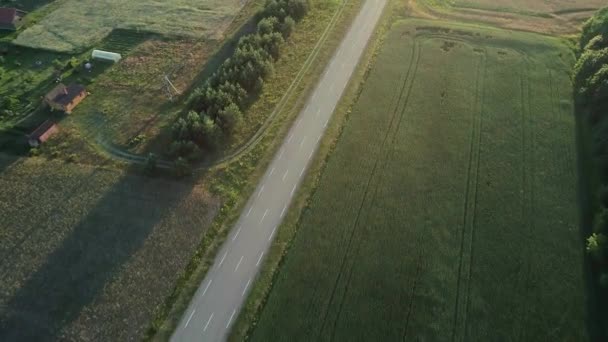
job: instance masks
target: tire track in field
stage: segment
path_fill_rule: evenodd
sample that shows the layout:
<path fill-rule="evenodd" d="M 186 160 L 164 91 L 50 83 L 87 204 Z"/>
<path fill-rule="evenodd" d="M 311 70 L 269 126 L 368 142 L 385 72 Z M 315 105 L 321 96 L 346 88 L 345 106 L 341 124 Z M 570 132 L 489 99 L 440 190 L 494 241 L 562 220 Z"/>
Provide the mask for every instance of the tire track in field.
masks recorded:
<path fill-rule="evenodd" d="M 571 110 L 564 110 L 560 105 L 560 95 L 562 88 L 559 87 L 560 82 L 553 82 L 555 91 L 552 97 L 552 101 L 554 104 L 556 112 L 556 116 L 560 121 L 560 123 L 564 120 L 572 120 L 572 114 L 571 104 L 567 107 Z M 570 178 L 574 179 L 577 177 L 576 172 L 576 168 L 572 166 L 577 164 L 576 163 L 577 158 L 575 154 L 575 150 L 572 146 L 568 144 L 565 149 L 565 153 L 562 155 L 566 156 L 566 163 L 564 166 L 567 171 Z M 553 74 L 549 68 L 549 71 L 553 81 Z M 569 130 L 568 134 L 572 134 Z"/>
<path fill-rule="evenodd" d="M 479 58 L 475 82 L 476 90 L 474 101 L 474 106 L 471 117 L 471 134 L 469 148 L 469 160 L 465 190 L 465 196 L 463 206 L 463 217 L 459 258 L 460 259 L 457 276 L 457 280 L 456 299 L 454 307 L 454 323 L 452 333 L 452 341 L 464 341 L 466 333 L 471 279 L 471 268 L 473 256 L 473 248 L 476 207 L 478 191 L 478 180 L 480 164 L 481 142 L 481 136 L 485 91 L 484 86 L 484 82 L 487 75 L 487 52 L 484 47 L 483 53 Z"/>
<path fill-rule="evenodd" d="M 562 112 L 559 106 L 559 90 L 556 84 L 553 71 L 549 68 L 548 70 L 550 83 L 550 97 L 552 112 L 555 125 L 554 129 L 562 130 Z M 567 165 L 574 165 L 575 158 L 573 157 L 571 148 L 567 148 L 563 149 L 563 144 L 557 151 L 556 158 L 559 162 L 559 176 L 563 178 L 567 174 L 577 176 L 573 173 L 575 168 L 567 167 Z"/>
<path fill-rule="evenodd" d="M 411 315 L 414 309 L 414 302 L 415 294 L 417 290 L 418 282 L 422 268 L 422 263 L 424 252 L 420 250 L 417 263 L 417 267 L 416 272 L 413 283 L 411 289 L 410 299 L 404 328 L 402 335 L 402 341 L 405 342 L 406 340 Z"/>
<path fill-rule="evenodd" d="M 418 68 L 420 56 L 420 48 L 414 37 L 413 51 L 404 81 L 401 87 L 397 101 L 390 120 L 389 126 L 382 141 L 380 151 L 375 161 L 370 175 L 366 184 L 365 191 L 357 212 L 357 214 L 348 238 L 346 249 L 341 262 L 339 271 L 333 286 L 331 294 L 324 313 L 322 323 L 317 336 L 316 340 L 320 340 L 321 335 L 325 328 L 330 309 L 335 296 L 338 285 L 344 273 L 344 269 L 348 259 L 355 233 L 357 230 L 364 206 L 370 193 L 373 192 L 372 199 L 375 197 L 377 187 L 371 190 L 371 186 L 377 172 L 378 166 L 385 158 L 386 153 L 382 153 L 386 148 L 391 132 L 397 132 L 403 113 L 399 111 L 400 103 L 404 103 L 403 108 L 408 102 Z M 348 284 L 352 275 L 352 266 L 351 266 L 347 280 L 346 286 L 341 297 L 337 315 L 332 326 L 331 341 L 335 338 L 335 329 L 341 313 L 345 296 L 348 291 Z M 358 251 L 358 245 L 355 250 Z"/>
<path fill-rule="evenodd" d="M 373 188 L 372 195 L 369 203 L 374 204 L 377 198 L 378 190 L 389 163 L 392 159 L 391 157 L 396 137 L 400 129 L 409 100 L 417 72 L 419 57 L 420 59 L 420 50 L 419 43 L 415 42 L 414 46 L 418 45 L 416 59 L 416 65 L 414 73 L 410 79 L 409 87 L 407 89 L 405 98 L 402 97 L 404 92 L 402 88 L 397 106 L 394 111 L 394 115 L 398 115 L 398 120 L 394 130 L 388 132 L 389 143 L 385 145 L 386 149 L 384 156 L 379 158 L 378 162 L 382 164 L 377 174 L 381 175 Z M 345 284 L 345 288 L 340 299 L 339 308 L 332 329 L 332 334 L 330 341 L 335 340 L 336 328 L 340 318 L 346 296 L 349 292 L 355 261 L 359 256 L 359 251 L 361 246 L 362 240 L 360 239 L 355 242 L 354 252 L 351 258 L 350 266 L 348 266 L 348 277 Z M 360 215 L 362 211 L 360 211 L 357 216 L 356 224 L 358 224 Z M 412 55 L 412 60 L 415 58 Z M 417 276 L 414 281 L 416 281 Z"/>
<path fill-rule="evenodd" d="M 521 119 L 522 123 L 521 136 L 521 180 L 522 184 L 521 205 L 521 213 L 522 221 L 527 227 L 524 231 L 526 240 L 530 241 L 531 234 L 534 230 L 533 205 L 533 194 L 534 160 L 534 144 L 533 139 L 534 125 L 531 110 L 532 107 L 531 98 L 530 62 L 526 53 L 520 52 L 523 59 L 520 78 L 521 106 Z M 529 303 L 529 295 L 527 289 L 530 283 L 531 275 L 531 265 L 526 258 L 528 253 L 523 252 L 519 254 L 525 257 L 521 259 L 523 278 L 523 287 L 521 290 L 525 299 L 520 303 Z M 519 335 L 517 340 L 521 341 L 525 340 L 525 324 L 528 313 L 527 307 L 522 304 L 520 308 L 518 327 Z M 525 244 L 522 244 L 524 250 L 527 249 Z"/>

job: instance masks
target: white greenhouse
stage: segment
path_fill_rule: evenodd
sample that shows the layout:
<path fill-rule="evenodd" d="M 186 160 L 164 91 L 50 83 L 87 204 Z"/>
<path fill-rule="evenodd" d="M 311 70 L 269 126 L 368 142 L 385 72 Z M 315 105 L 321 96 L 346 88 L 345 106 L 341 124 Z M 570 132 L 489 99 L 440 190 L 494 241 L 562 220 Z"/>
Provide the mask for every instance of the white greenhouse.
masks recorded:
<path fill-rule="evenodd" d="M 114 62 L 118 62 L 122 57 L 120 54 L 106 51 L 98 50 L 93 50 L 92 54 L 92 58 L 94 59 L 107 61 Z"/>

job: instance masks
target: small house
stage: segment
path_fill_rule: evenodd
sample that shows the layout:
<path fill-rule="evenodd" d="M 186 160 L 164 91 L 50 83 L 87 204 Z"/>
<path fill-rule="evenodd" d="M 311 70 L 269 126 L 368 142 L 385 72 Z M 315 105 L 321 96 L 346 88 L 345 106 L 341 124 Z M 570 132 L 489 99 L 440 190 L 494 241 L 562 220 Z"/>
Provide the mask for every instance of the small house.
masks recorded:
<path fill-rule="evenodd" d="M 0 7 L 0 30 L 9 30 L 13 31 L 17 29 L 22 23 L 23 17 L 25 16 L 26 12 L 13 8 L 8 8 Z"/>
<path fill-rule="evenodd" d="M 87 95 L 85 87 L 78 84 L 72 84 L 66 87 L 66 86 L 60 83 L 44 97 L 44 102 L 54 109 L 63 111 L 69 114 Z"/>
<path fill-rule="evenodd" d="M 38 147 L 50 138 L 54 134 L 58 132 L 59 130 L 57 126 L 53 121 L 47 120 L 35 130 L 27 136 L 28 140 L 28 144 L 32 147 Z"/>
<path fill-rule="evenodd" d="M 98 50 L 93 50 L 92 53 L 92 58 L 98 60 L 100 60 L 117 63 L 122 57 L 120 54 L 106 51 Z"/>

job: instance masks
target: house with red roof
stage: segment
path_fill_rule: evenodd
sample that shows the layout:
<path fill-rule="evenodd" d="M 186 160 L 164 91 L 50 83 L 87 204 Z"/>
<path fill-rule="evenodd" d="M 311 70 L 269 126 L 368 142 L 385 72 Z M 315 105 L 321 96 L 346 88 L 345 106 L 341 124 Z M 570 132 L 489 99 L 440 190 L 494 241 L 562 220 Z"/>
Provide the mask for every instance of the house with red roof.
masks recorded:
<path fill-rule="evenodd" d="M 67 87 L 63 84 L 58 84 L 55 88 L 48 93 L 44 98 L 44 102 L 48 104 L 53 109 L 62 111 L 69 114 L 87 95 L 85 87 L 79 84 L 71 84 Z"/>
<path fill-rule="evenodd" d="M 30 134 L 27 136 L 28 140 L 28 144 L 32 147 L 38 147 L 46 141 L 53 135 L 59 131 L 58 126 L 53 122 L 48 120 L 43 123 Z"/>
<path fill-rule="evenodd" d="M 13 8 L 8 8 L 0 7 L 0 30 L 16 30 L 22 23 L 23 18 L 26 14 L 26 12 Z"/>

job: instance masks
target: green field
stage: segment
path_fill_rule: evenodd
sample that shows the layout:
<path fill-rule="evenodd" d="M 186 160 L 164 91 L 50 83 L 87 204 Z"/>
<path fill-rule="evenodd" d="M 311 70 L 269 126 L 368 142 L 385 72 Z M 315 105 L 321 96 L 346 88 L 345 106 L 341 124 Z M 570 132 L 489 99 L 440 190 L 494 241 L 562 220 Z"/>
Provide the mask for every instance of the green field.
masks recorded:
<path fill-rule="evenodd" d="M 602 0 L 561 0 L 541 1 L 517 0 L 449 0 L 454 6 L 464 8 L 474 8 L 492 10 L 499 10 L 515 12 L 544 13 L 558 13 L 584 11 L 588 11 L 591 9 L 597 9 L 606 3 Z"/>
<path fill-rule="evenodd" d="M 199 185 L 137 176 L 111 168 L 91 167 L 37 158 L 14 158 L 0 155 L 0 340 L 5 341 L 32 341 L 55 340 L 83 341 L 124 341 L 141 340 L 157 307 L 164 302 L 217 212 L 220 202 Z"/>
<path fill-rule="evenodd" d="M 43 18 L 39 23 L 30 27 L 18 36 L 14 43 L 26 47 L 65 52 L 87 49 L 104 38 L 114 29 L 123 29 L 138 30 L 173 36 L 211 37 L 219 38 L 242 6 L 243 2 L 239 0 L 205 0 L 189 1 L 185 0 L 157 1 L 131 1 L 109 0 L 100 1 L 90 0 L 64 0 L 57 9 Z"/>
<path fill-rule="evenodd" d="M 411 20 L 397 22 L 391 29 L 332 155 L 330 156 L 310 205 L 301 218 L 298 232 L 278 274 L 252 335 L 254 341 L 296 340 L 301 341 L 448 341 L 581 341 L 587 339 L 582 263 L 582 240 L 578 229 L 574 132 L 569 73 L 574 58 L 558 40 L 537 35 L 470 26 Z"/>

